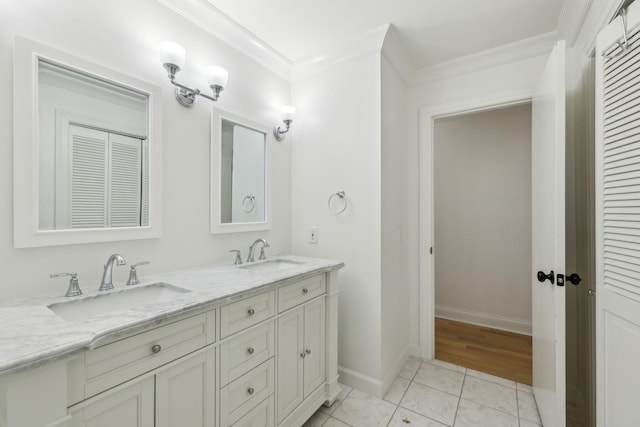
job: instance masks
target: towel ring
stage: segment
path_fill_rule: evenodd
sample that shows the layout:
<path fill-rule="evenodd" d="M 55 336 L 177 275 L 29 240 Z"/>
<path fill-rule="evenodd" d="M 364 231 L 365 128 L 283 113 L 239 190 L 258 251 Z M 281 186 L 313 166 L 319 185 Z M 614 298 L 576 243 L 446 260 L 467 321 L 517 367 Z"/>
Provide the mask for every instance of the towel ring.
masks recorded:
<path fill-rule="evenodd" d="M 255 207 L 255 196 L 254 194 L 250 194 L 246 196 L 245 196 L 242 202 L 242 210 L 246 213 L 250 213 L 254 211 Z M 250 203 L 250 207 L 247 207 L 247 199 Z"/>
<path fill-rule="evenodd" d="M 348 205 L 347 199 L 346 198 L 346 194 L 344 190 L 341 190 L 331 195 L 328 200 L 328 208 L 330 213 L 337 215 L 343 213 L 346 209 Z M 340 209 L 335 209 L 337 210 L 332 209 L 332 202 L 333 202 L 335 198 L 342 200 L 343 204 L 342 208 Z"/>

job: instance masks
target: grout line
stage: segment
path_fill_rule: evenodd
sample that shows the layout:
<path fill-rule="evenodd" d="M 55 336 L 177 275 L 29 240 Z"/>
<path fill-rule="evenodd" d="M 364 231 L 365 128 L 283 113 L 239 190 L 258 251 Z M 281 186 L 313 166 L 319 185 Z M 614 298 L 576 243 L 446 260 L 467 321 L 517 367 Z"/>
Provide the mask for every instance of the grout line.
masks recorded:
<path fill-rule="evenodd" d="M 467 375 L 466 371 L 465 370 L 462 387 L 460 391 L 460 395 L 458 398 L 458 404 L 457 404 L 455 413 L 453 421 L 452 426 L 454 426 L 456 421 L 460 404 L 464 387 L 466 381 Z"/>

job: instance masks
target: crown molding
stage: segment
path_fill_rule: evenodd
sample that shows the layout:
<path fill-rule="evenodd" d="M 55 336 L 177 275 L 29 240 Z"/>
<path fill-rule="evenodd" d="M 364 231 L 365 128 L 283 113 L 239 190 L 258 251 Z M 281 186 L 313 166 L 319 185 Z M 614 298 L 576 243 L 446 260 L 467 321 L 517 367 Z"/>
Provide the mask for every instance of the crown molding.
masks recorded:
<path fill-rule="evenodd" d="M 431 82 L 493 67 L 541 55 L 550 52 L 554 44 L 558 38 L 558 33 L 555 31 L 544 34 L 505 45 L 431 66 L 420 69 L 416 71 L 410 86 L 420 86 Z"/>
<path fill-rule="evenodd" d="M 381 52 L 386 35 L 388 33 L 390 25 L 386 24 L 354 38 L 349 41 L 334 48 L 318 53 L 307 58 L 293 63 L 291 75 L 291 81 L 297 81 L 309 77 L 335 64 L 365 56 L 371 54 Z"/>
<path fill-rule="evenodd" d="M 597 36 L 600 31 L 613 19 L 619 7 L 623 4 L 623 0 L 591 0 L 588 10 L 577 35 L 576 46 L 580 47 L 585 56 L 590 56 L 594 54 Z"/>
<path fill-rule="evenodd" d="M 556 26 L 558 34 L 567 42 L 567 46 L 572 47 L 575 43 L 580 30 L 584 23 L 593 2 L 593 0 L 564 0 L 563 7 Z"/>
<path fill-rule="evenodd" d="M 204 30 L 272 71 L 279 76 L 289 80 L 291 75 L 292 62 L 269 45 L 205 0 L 157 0 L 162 4 Z"/>
<path fill-rule="evenodd" d="M 407 86 L 410 84 L 415 73 L 416 68 L 412 61 L 399 37 L 396 29 L 394 25 L 390 25 L 383 42 L 382 53 Z"/>

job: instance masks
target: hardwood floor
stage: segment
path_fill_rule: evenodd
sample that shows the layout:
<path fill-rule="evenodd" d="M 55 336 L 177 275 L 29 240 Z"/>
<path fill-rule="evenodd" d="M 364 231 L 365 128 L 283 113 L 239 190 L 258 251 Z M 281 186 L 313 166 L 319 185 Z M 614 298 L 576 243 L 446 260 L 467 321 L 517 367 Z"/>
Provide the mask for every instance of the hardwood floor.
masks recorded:
<path fill-rule="evenodd" d="M 510 379 L 522 383 L 532 385 L 532 337 L 509 332 L 439 318 L 435 318 L 435 358 L 479 371 Z"/>

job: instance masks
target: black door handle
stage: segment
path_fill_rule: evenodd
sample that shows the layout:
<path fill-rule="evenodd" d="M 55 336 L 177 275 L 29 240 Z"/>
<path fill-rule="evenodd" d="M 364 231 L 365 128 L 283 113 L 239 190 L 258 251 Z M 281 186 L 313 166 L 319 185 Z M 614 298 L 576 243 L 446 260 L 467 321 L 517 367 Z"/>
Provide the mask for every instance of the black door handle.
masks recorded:
<path fill-rule="evenodd" d="M 570 282 L 574 285 L 578 285 L 581 281 L 582 280 L 580 276 L 578 274 L 574 273 L 572 273 L 572 274 L 566 277 L 566 280 Z"/>
<path fill-rule="evenodd" d="M 542 270 L 537 272 L 537 277 L 538 281 L 542 283 L 546 280 L 549 280 L 554 285 L 555 277 L 553 269 L 549 274 L 545 274 Z"/>

